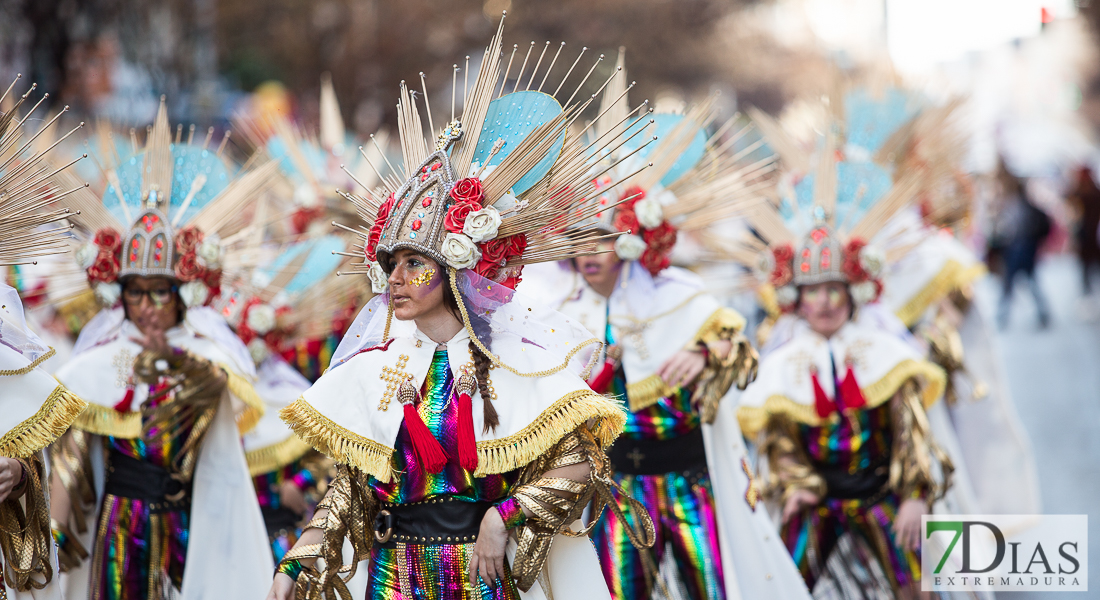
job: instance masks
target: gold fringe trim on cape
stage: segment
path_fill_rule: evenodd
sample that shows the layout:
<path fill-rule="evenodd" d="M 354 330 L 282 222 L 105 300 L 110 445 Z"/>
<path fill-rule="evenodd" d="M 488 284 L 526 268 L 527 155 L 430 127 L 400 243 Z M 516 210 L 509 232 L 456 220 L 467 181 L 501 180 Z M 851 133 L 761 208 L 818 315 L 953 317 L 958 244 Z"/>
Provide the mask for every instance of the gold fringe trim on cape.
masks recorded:
<path fill-rule="evenodd" d="M 734 334 L 744 328 L 746 321 L 737 311 L 723 307 L 713 312 L 699 329 L 686 347 L 693 348 L 700 342 L 710 343 L 723 339 L 729 339 Z M 661 398 L 671 396 L 675 391 L 668 386 L 658 375 L 653 374 L 637 382 L 628 383 L 626 390 L 629 408 L 634 413 L 656 404 Z"/>
<path fill-rule="evenodd" d="M 475 477 L 507 472 L 525 466 L 549 450 L 563 437 L 590 419 L 597 419 L 592 434 L 606 446 L 619 436 L 625 424 L 626 415 L 619 404 L 589 390 L 578 390 L 565 395 L 545 410 L 533 421 L 517 433 L 503 438 L 478 442 L 478 467 Z M 302 397 L 280 410 L 280 417 L 305 441 L 337 462 L 349 464 L 385 483 L 390 482 L 393 476 L 391 460 L 394 449 L 348 430 L 321 414 Z"/>
<path fill-rule="evenodd" d="M 75 395 L 59 383 L 35 414 L 22 422 L 0 437 L 0 456 L 16 458 L 28 458 L 38 452 L 61 436 L 88 405 L 85 401 Z"/>
<path fill-rule="evenodd" d="M 626 415 L 620 404 L 585 388 L 569 393 L 555 402 L 518 433 L 502 438 L 477 442 L 478 467 L 474 474 L 475 477 L 508 472 L 525 466 L 548 451 L 564 437 L 590 419 L 596 420 L 592 434 L 606 447 L 619 436 L 625 425 Z"/>
<path fill-rule="evenodd" d="M 912 327 L 924 314 L 931 305 L 941 300 L 952 292 L 972 282 L 986 272 L 985 265 L 978 264 L 968 268 L 952 258 L 944 266 L 936 276 L 930 281 L 903 306 L 896 311 L 898 318 L 908 327 Z"/>
<path fill-rule="evenodd" d="M 907 359 L 898 364 L 879 380 L 869 385 L 861 386 L 868 408 L 874 408 L 889 400 L 905 382 L 914 377 L 922 377 L 921 396 L 925 409 L 931 406 L 943 395 L 946 385 L 946 373 L 930 361 Z M 785 396 L 776 394 L 769 397 L 761 407 L 740 406 L 736 412 L 743 434 L 749 438 L 754 438 L 766 425 L 771 415 L 781 414 L 796 422 L 812 426 L 822 425 L 823 421 L 817 416 L 814 405 L 798 403 Z M 839 419 L 835 412 L 829 419 L 834 421 Z"/>
<path fill-rule="evenodd" d="M 14 376 L 23 375 L 28 373 L 56 354 L 55 348 L 49 347 L 48 353 L 47 352 L 31 362 L 26 366 L 18 369 L 0 370 L 0 376 Z"/>
<path fill-rule="evenodd" d="M 661 398 L 671 396 L 674 392 L 657 374 L 653 374 L 635 383 L 628 383 L 626 390 L 629 408 L 634 413 L 656 404 Z"/>
<path fill-rule="evenodd" d="M 745 327 L 746 322 L 745 318 L 733 309 L 722 307 L 713 312 L 700 328 L 687 347 L 692 348 L 699 342 L 708 343 L 730 338 Z"/>
<path fill-rule="evenodd" d="M 390 482 L 392 478 L 391 459 L 394 449 L 359 435 L 343 427 L 321 414 L 302 397 L 280 410 L 279 415 L 292 429 L 296 435 L 316 449 L 339 463 L 349 464 L 385 483 Z"/>
<path fill-rule="evenodd" d="M 246 452 L 246 459 L 249 466 L 250 476 L 254 477 L 275 471 L 301 458 L 313 448 L 296 435 L 292 434 L 284 440 L 261 448 Z"/>
<path fill-rule="evenodd" d="M 265 411 L 265 404 L 253 387 L 251 383 L 224 365 L 220 365 L 227 375 L 227 386 L 231 394 L 240 399 L 247 407 L 236 419 L 239 432 L 243 435 L 253 429 L 260 421 Z"/>
<path fill-rule="evenodd" d="M 142 428 L 141 413 L 137 411 L 122 413 L 113 408 L 93 403 L 89 403 L 87 407 L 71 425 L 75 428 L 95 435 L 111 436 L 126 439 L 135 439 L 141 437 Z"/>

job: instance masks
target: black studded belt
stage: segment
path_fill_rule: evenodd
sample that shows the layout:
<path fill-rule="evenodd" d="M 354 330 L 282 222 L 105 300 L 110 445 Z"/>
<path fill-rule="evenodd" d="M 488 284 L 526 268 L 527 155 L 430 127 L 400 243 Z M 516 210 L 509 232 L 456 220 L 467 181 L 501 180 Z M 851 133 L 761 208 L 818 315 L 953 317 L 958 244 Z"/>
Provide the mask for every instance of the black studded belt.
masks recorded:
<path fill-rule="evenodd" d="M 831 465 L 827 466 L 818 466 L 817 470 L 826 483 L 826 494 L 828 498 L 848 500 L 848 499 L 861 500 L 870 506 L 882 500 L 889 492 L 889 456 L 884 456 L 874 461 L 868 466 L 852 472 L 845 468 Z"/>
<path fill-rule="evenodd" d="M 488 502 L 469 502 L 449 495 L 421 502 L 405 504 L 384 504 L 374 520 L 374 533 L 376 541 L 384 548 L 393 548 L 397 542 L 427 545 L 449 545 L 475 542 L 483 516 L 492 505 Z"/>
<path fill-rule="evenodd" d="M 131 457 L 114 448 L 110 448 L 107 462 L 105 488 L 105 493 L 122 498 L 138 499 L 148 502 L 151 512 L 156 513 L 190 508 L 192 483 L 158 465 Z"/>
<path fill-rule="evenodd" d="M 635 439 L 622 436 L 611 446 L 607 453 L 613 467 L 619 474 L 642 475 L 655 475 L 676 472 L 693 473 L 706 471 L 707 467 L 704 441 L 701 427 L 697 427 L 689 433 L 666 440 Z"/>

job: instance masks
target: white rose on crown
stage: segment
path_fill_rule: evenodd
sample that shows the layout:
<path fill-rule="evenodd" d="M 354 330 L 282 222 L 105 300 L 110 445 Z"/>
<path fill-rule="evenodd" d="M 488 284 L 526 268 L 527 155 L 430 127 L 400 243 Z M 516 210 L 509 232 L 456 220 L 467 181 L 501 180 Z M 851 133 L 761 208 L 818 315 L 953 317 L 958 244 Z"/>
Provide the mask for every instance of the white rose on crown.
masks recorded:
<path fill-rule="evenodd" d="M 663 209 L 659 202 L 652 198 L 644 198 L 636 203 L 634 206 L 635 213 L 639 223 L 644 229 L 654 229 L 660 226 L 664 220 Z"/>
<path fill-rule="evenodd" d="M 211 234 L 205 238 L 203 242 L 198 247 L 196 251 L 196 258 L 200 266 L 211 269 L 220 269 L 223 252 L 220 242 L 220 238 L 215 234 Z"/>
<path fill-rule="evenodd" d="M 383 293 L 387 291 L 389 286 L 388 281 L 388 276 L 377 261 L 374 261 L 369 264 L 367 275 L 371 283 L 372 291 L 377 294 Z"/>
<path fill-rule="evenodd" d="M 94 295 L 103 307 L 112 307 L 116 305 L 121 295 L 121 285 L 113 282 L 111 283 L 99 281 L 94 285 Z"/>
<path fill-rule="evenodd" d="M 265 342 L 261 338 L 256 338 L 248 343 L 247 347 L 251 357 L 255 364 L 258 365 L 262 364 L 270 354 L 270 351 Z"/>
<path fill-rule="evenodd" d="M 776 301 L 781 306 L 789 306 L 795 304 L 798 299 L 798 289 L 793 285 L 789 284 L 780 287 L 776 291 Z"/>
<path fill-rule="evenodd" d="M 98 257 L 99 247 L 94 244 L 84 244 L 75 252 L 75 259 L 81 270 L 86 270 L 93 265 Z"/>
<path fill-rule="evenodd" d="M 258 334 L 263 335 L 273 330 L 276 325 L 276 313 L 275 308 L 267 304 L 259 304 L 250 308 L 246 320 L 248 327 Z"/>
<path fill-rule="evenodd" d="M 195 280 L 183 284 L 179 289 L 179 294 L 186 307 L 194 307 L 203 305 L 209 297 L 209 288 L 201 281 Z"/>
<path fill-rule="evenodd" d="M 473 241 L 467 236 L 462 234 L 448 233 L 445 238 L 442 245 L 442 254 L 449 266 L 458 269 L 470 268 L 476 265 L 480 260 L 481 254 Z"/>
<path fill-rule="evenodd" d="M 873 280 L 853 284 L 849 287 L 853 301 L 858 305 L 864 305 L 874 300 L 877 290 L 876 286 Z"/>
<path fill-rule="evenodd" d="M 494 206 L 487 206 L 477 211 L 469 213 L 464 221 L 463 232 L 472 241 L 477 243 L 492 239 L 496 237 L 501 223 L 501 217 L 499 212 Z"/>
<path fill-rule="evenodd" d="M 645 241 L 640 236 L 632 234 L 626 234 L 618 237 L 615 242 L 614 247 L 615 251 L 619 258 L 625 261 L 629 261 L 638 260 L 644 253 L 647 248 Z"/>
<path fill-rule="evenodd" d="M 873 278 L 878 278 L 881 274 L 884 268 L 886 260 L 884 253 L 876 247 L 868 246 L 863 247 L 859 253 L 859 261 L 860 265 L 865 272 Z"/>

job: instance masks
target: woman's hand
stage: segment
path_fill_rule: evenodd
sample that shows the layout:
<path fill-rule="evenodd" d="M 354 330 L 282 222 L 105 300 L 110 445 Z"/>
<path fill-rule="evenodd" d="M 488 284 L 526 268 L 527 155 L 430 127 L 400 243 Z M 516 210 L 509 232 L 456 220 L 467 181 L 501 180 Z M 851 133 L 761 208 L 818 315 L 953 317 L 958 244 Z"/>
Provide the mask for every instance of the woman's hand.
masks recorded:
<path fill-rule="evenodd" d="M 821 500 L 819 496 L 808 490 L 802 489 L 795 489 L 788 497 L 784 505 L 781 520 L 785 525 L 792 517 L 803 509 L 815 506 L 819 504 Z"/>
<path fill-rule="evenodd" d="M 674 389 L 690 385 L 702 372 L 706 365 L 706 359 L 700 350 L 680 350 L 664 362 L 657 370 L 657 374 L 670 388 Z"/>
<path fill-rule="evenodd" d="M 265 600 L 294 600 L 295 596 L 295 582 L 288 575 L 280 572 L 275 575 L 273 583 Z"/>
<path fill-rule="evenodd" d="M 928 513 L 928 506 L 924 500 L 916 498 L 910 498 L 901 503 L 893 525 L 893 531 L 897 542 L 900 547 L 907 550 L 915 551 L 919 550 L 921 541 L 921 517 Z"/>
<path fill-rule="evenodd" d="M 15 459 L 4 457 L 0 457 L 0 502 L 5 501 L 20 484 L 24 477 L 22 465 Z"/>
<path fill-rule="evenodd" d="M 307 512 L 308 506 L 305 497 L 302 491 L 294 481 L 290 480 L 286 480 L 279 486 L 279 496 L 281 505 L 289 509 L 298 515 L 303 515 Z"/>
<path fill-rule="evenodd" d="M 505 550 L 508 537 L 508 532 L 501 517 L 496 508 L 492 507 L 485 514 L 482 520 L 478 537 L 470 564 L 469 579 L 470 585 L 476 587 L 478 575 L 490 587 L 495 589 L 498 581 L 502 581 L 505 576 L 504 565 Z"/>

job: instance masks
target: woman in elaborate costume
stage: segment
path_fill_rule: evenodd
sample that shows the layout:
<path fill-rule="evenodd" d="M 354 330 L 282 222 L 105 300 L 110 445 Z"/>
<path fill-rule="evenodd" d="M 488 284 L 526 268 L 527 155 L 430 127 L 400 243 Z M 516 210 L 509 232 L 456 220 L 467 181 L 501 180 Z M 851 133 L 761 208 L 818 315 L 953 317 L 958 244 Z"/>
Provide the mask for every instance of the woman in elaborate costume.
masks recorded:
<path fill-rule="evenodd" d="M 52 545 L 44 449 L 62 434 L 87 405 L 39 366 L 55 353 L 28 328 L 19 296 L 14 288 L 0 283 L 0 599 L 61 599 L 61 590 L 56 577 L 57 565 Z M 70 216 L 67 210 L 47 210 L 46 206 L 65 194 L 52 177 L 57 172 L 45 162 L 48 152 L 27 151 L 33 138 L 22 126 L 37 105 L 20 119 L 17 113 L 36 86 L 32 86 L 7 112 L 0 113 L 0 148 L 6 160 L 0 171 L 0 265 L 31 264 L 37 257 L 65 252 L 68 228 L 48 226 Z M 13 90 L 15 82 L 0 97 L 1 104 Z M 54 125 L 55 117 L 41 131 Z"/>
<path fill-rule="evenodd" d="M 108 186 L 102 198 L 81 198 L 78 202 L 85 223 L 95 232 L 94 240 L 75 253 L 104 309 L 83 328 L 70 361 L 58 371 L 57 378 L 88 396 L 90 404 L 70 433 L 51 449 L 54 528 L 63 564 L 68 570 L 66 593 L 72 598 L 135 599 L 233 597 L 260 597 L 272 562 L 239 436 L 256 425 L 265 408 L 251 385 L 256 373 L 247 350 L 217 313 L 205 305 L 217 292 L 223 273 L 237 266 L 218 237 L 240 231 L 242 206 L 261 191 L 272 168 L 269 163 L 235 178 L 220 150 L 182 141 L 182 126 L 172 135 L 163 100 L 143 150 L 107 170 Z"/>
<path fill-rule="evenodd" d="M 594 252 L 603 234 L 593 228 L 577 230 L 568 227 L 592 215 L 581 204 L 592 192 L 594 170 L 605 145 L 585 149 L 567 128 L 592 101 L 562 106 L 549 93 L 516 89 L 529 81 L 522 67 L 510 94 L 491 100 L 510 80 L 499 59 L 503 23 L 485 53 L 460 119 L 451 119 L 430 152 L 410 90 L 402 84 L 399 110 L 405 174 L 382 179 L 384 188 L 353 199 L 364 219 L 365 270 L 381 295 L 369 302 L 342 341 L 332 366 L 304 396 L 281 413 L 301 437 L 342 465 L 308 530 L 280 564 L 269 599 L 336 597 L 355 561 L 370 556 L 366 598 L 597 598 L 604 587 L 595 553 L 578 521 L 591 501 L 597 513 L 613 498 L 604 449 L 621 432 L 624 416 L 617 404 L 591 391 L 582 376 L 588 370 L 573 358 L 586 347 L 600 343 L 574 322 L 513 292 L 524 264 Z M 652 544 L 652 525 L 641 512 L 634 540 L 641 545 Z M 345 537 L 350 540 L 355 556 L 341 556 Z M 623 128 L 603 141 L 616 144 Z"/>
<path fill-rule="evenodd" d="M 860 307 L 877 299 L 882 289 L 881 277 L 888 255 L 866 244 L 895 213 L 911 201 L 919 178 L 910 175 L 894 183 L 873 164 L 849 160 L 838 163 L 838 134 L 830 127 L 811 175 L 794 186 L 795 198 L 786 198 L 781 208 L 767 203 L 748 215 L 756 236 L 745 236 L 740 256 L 745 264 L 757 253 L 756 271 L 783 311 L 797 315 L 798 321 L 778 347 L 761 360 L 758 377 L 741 398 L 738 417 L 745 435 L 756 441 L 767 472 L 765 494 L 781 514 L 781 535 L 815 598 L 916 598 L 920 593 L 920 519 L 949 485 L 952 463 L 932 439 L 925 411 L 943 395 L 945 373 L 896 336 L 855 320 Z"/>
<path fill-rule="evenodd" d="M 596 392 L 613 395 L 628 408 L 625 433 L 608 451 L 616 482 L 646 507 L 658 533 L 653 551 L 635 548 L 621 523 L 605 514 L 592 533 L 611 595 L 619 600 L 646 599 L 666 584 L 656 571 L 663 562 L 676 565 L 671 585 L 685 589 L 689 598 L 796 598 L 809 596 L 764 510 L 756 511 L 757 492 L 731 402 L 722 402 L 735 382 L 741 390 L 755 374 L 756 356 L 741 332 L 746 320 L 707 292 L 703 280 L 687 270 L 670 266 L 670 255 L 679 233 L 705 237 L 708 226 L 727 218 L 768 191 L 773 184 L 774 161 L 754 143 L 750 128 L 734 127 L 738 117 L 718 129 L 730 135 L 708 140 L 704 133 L 711 107 L 707 101 L 683 115 L 658 113 L 636 126 L 656 135 L 659 140 L 633 157 L 655 165 L 623 186 L 602 189 L 595 201 L 601 208 L 625 199 L 619 206 L 602 210 L 598 226 L 606 231 L 624 233 L 607 253 L 574 259 L 530 274 L 524 286 L 536 286 L 551 305 L 589 328 L 608 345 L 589 383 Z M 612 93 L 606 109 L 626 115 L 625 96 Z M 626 153 L 640 146 L 627 143 L 620 151 Z"/>

